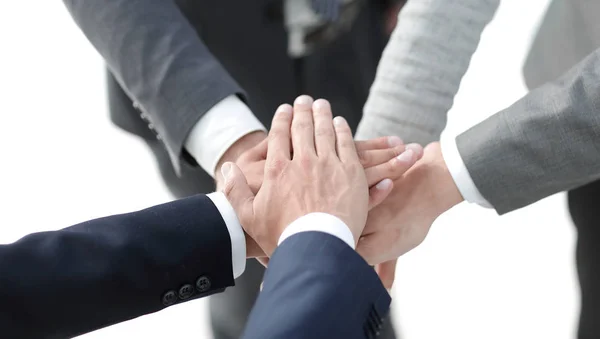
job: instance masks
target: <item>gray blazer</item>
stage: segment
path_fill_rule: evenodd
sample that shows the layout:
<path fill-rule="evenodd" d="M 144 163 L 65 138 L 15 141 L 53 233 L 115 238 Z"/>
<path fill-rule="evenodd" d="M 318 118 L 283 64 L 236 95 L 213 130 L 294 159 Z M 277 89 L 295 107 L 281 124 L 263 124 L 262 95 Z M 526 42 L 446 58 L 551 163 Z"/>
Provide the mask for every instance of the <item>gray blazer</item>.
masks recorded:
<path fill-rule="evenodd" d="M 600 49 L 600 22 L 597 17 L 600 12 L 600 2 L 593 0 L 553 0 L 542 22 L 523 69 L 526 82 L 529 88 L 537 88 L 521 100 L 457 137 L 459 150 L 476 185 L 484 197 L 502 214 L 524 206 L 555 193 L 575 188 L 600 178 Z M 571 68 L 570 72 L 559 77 Z"/>
<path fill-rule="evenodd" d="M 291 102 L 297 95 L 305 93 L 329 99 L 337 114 L 343 114 L 353 129 L 357 125 L 383 49 L 387 40 L 383 25 L 385 10 L 393 3 L 389 0 L 361 1 L 361 9 L 351 28 L 301 60 L 288 56 L 288 36 L 284 26 L 282 0 L 225 0 L 217 1 L 195 0 L 63 0 L 73 19 L 103 58 L 110 70 L 108 77 L 108 97 L 112 121 L 121 128 L 140 137 L 150 146 L 158 161 L 162 175 L 172 192 L 179 197 L 215 190 L 212 178 L 201 169 L 182 147 L 190 130 L 210 108 L 227 96 L 234 94 L 243 99 L 260 121 L 268 127 L 277 106 L 283 102 Z M 135 100 L 138 111 L 132 107 Z"/>
<path fill-rule="evenodd" d="M 594 52 L 561 77 L 534 90 L 511 106 L 478 124 L 457 137 L 458 149 L 476 186 L 482 194 L 501 215 L 537 201 L 555 193 L 572 189 L 591 182 L 600 179 L 600 49 Z"/>

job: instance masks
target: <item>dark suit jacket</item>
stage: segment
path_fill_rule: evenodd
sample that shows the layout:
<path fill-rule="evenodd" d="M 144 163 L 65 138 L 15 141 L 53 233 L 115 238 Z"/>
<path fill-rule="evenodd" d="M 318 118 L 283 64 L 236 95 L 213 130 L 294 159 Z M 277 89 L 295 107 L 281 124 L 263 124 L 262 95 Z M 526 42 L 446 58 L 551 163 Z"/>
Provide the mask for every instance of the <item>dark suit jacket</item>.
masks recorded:
<path fill-rule="evenodd" d="M 282 16 L 282 0 L 226 0 L 212 1 L 190 0 L 63 0 L 78 25 L 105 60 L 111 72 L 108 79 L 111 117 L 117 125 L 144 138 L 157 156 L 163 176 L 177 197 L 213 190 L 213 180 L 194 163 L 182 148 L 190 130 L 206 111 L 228 95 L 236 94 L 245 101 L 261 121 L 268 127 L 278 104 L 293 101 L 297 95 L 304 93 L 329 99 L 336 113 L 345 116 L 353 128 L 357 125 L 383 49 L 387 40 L 383 26 L 384 11 L 392 0 L 365 0 L 360 14 L 349 31 L 308 57 L 297 61 L 287 55 L 287 37 Z M 138 103 L 139 112 L 132 107 L 132 100 Z M 174 175 L 173 166 L 177 169 L 179 177 Z"/>
<path fill-rule="evenodd" d="M 381 326 L 383 317 L 388 313 L 391 299 L 374 270 L 353 250 L 341 240 L 325 233 L 317 232 L 308 232 L 295 235 L 284 241 L 277 249 L 271 259 L 265 275 L 263 288 L 253 309 L 244 333 L 243 339 L 258 339 L 281 338 L 290 339 L 301 338 L 354 339 L 375 338 Z"/>
<path fill-rule="evenodd" d="M 223 291 L 226 287 L 234 285 L 230 236 L 219 212 L 210 199 L 203 194 L 136 212 L 89 221 L 58 231 L 31 234 L 12 244 L 0 246 L 0 326 L 3 338 L 67 338 L 160 310 L 168 306 Z"/>

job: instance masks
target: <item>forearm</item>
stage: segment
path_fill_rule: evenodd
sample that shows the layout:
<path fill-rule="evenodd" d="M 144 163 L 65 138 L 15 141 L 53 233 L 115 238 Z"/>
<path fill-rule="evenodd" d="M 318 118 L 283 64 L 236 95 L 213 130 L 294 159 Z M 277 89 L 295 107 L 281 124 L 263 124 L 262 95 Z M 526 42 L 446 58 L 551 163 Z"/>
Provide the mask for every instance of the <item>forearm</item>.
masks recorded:
<path fill-rule="evenodd" d="M 383 54 L 357 133 L 357 139 L 367 139 L 385 135 L 397 135 L 407 142 L 416 142 L 424 145 L 439 139 L 441 132 L 445 127 L 447 119 L 447 113 L 451 107 L 463 76 L 466 72 L 472 56 L 478 45 L 482 31 L 491 20 L 497 8 L 499 0 L 430 0 L 428 1 L 408 1 L 400 13 L 397 25 Z"/>
<path fill-rule="evenodd" d="M 243 95 L 242 90 L 213 56 L 176 5 L 174 1 L 166 0 L 112 0 L 106 1 L 84 0 L 63 0 L 78 25 L 92 44 L 105 60 L 117 80 L 131 98 L 140 105 L 140 109 L 163 139 L 172 159 L 177 160 L 181 154 L 185 140 L 191 129 L 204 113 L 223 99 L 233 94 Z M 178 161 L 174 161 L 177 170 Z"/>
<path fill-rule="evenodd" d="M 137 212 L 89 221 L 58 231 L 32 234 L 12 244 L 0 246 L 0 271 L 5 273 L 0 278 L 0 325 L 7 337 L 28 337 L 61 338 L 70 337 L 156 311 L 180 300 L 189 300 L 220 291 L 234 284 L 233 280 L 230 241 L 227 229 L 218 211 L 205 196 L 196 196 Z M 210 278 L 211 286 L 205 291 L 198 291 L 196 281 L 204 275 Z M 185 299 L 178 295 L 180 288 L 186 284 L 192 285 L 194 293 Z M 172 300 L 165 300 L 166 292 L 172 289 L 175 293 Z"/>
<path fill-rule="evenodd" d="M 600 86 L 600 50 L 597 50 L 560 78 L 531 92 L 510 107 L 496 114 L 457 137 L 458 149 L 473 180 L 481 193 L 501 215 L 532 203 L 555 193 L 573 188 L 600 179 Z"/>

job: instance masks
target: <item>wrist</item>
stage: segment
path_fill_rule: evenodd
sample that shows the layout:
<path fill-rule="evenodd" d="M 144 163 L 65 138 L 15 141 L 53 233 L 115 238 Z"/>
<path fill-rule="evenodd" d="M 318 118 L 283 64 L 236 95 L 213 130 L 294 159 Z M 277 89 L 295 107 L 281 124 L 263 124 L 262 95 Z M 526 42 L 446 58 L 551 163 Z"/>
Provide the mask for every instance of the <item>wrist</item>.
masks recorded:
<path fill-rule="evenodd" d="M 246 244 L 246 258 L 253 258 L 264 257 L 265 255 L 264 251 L 262 249 L 253 238 L 244 231 L 245 238 Z"/>
<path fill-rule="evenodd" d="M 425 151 L 424 164 L 426 166 L 428 175 L 428 182 L 435 186 L 436 198 L 434 199 L 438 208 L 442 213 L 464 201 L 464 199 L 459 190 L 450 172 L 442 154 L 439 142 L 434 142 L 426 147 Z"/>

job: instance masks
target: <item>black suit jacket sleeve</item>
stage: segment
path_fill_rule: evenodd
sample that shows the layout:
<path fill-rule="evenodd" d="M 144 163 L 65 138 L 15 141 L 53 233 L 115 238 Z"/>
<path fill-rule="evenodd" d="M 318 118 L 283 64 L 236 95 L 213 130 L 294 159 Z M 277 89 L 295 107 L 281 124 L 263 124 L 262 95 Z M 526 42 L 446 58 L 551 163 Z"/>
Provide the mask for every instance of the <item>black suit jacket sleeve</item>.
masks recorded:
<path fill-rule="evenodd" d="M 243 91 L 222 66 L 213 56 L 173 0 L 63 0 L 66 6 L 77 24 L 96 49 L 103 57 L 112 73 L 131 99 L 139 103 L 144 118 L 149 121 L 165 143 L 173 163 L 178 171 L 185 140 L 194 124 L 214 105 L 229 95 L 236 94 L 243 98 Z"/>
<path fill-rule="evenodd" d="M 263 288 L 251 313 L 243 338 L 252 339 L 284 338 L 288 339 L 303 338 L 335 338 L 354 339 L 375 338 L 381 326 L 383 317 L 388 313 L 391 299 L 375 272 L 357 253 L 341 240 L 328 234 L 319 232 L 303 232 L 286 239 L 277 249 L 271 259 L 264 280 Z"/>
<path fill-rule="evenodd" d="M 31 234 L 12 244 L 0 246 L 0 327 L 4 338 L 67 338 L 163 309 L 169 305 L 223 291 L 226 287 L 234 285 L 232 269 L 231 242 L 227 228 L 219 212 L 210 199 L 203 194 L 136 212 L 89 221 L 58 231 Z"/>

